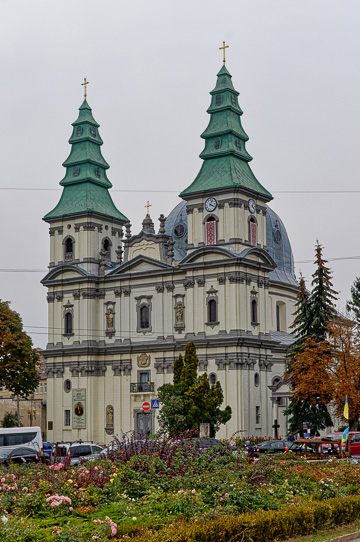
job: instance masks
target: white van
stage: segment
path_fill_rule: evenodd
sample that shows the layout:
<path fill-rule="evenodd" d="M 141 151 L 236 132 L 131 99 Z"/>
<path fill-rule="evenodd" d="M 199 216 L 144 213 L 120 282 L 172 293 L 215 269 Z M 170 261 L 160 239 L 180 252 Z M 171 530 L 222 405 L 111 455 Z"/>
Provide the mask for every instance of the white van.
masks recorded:
<path fill-rule="evenodd" d="M 40 453 L 42 449 L 42 441 L 41 428 L 37 426 L 33 427 L 26 427 L 4 428 L 0 428 L 0 454 L 14 448 L 23 447 L 25 446 L 33 448 Z"/>

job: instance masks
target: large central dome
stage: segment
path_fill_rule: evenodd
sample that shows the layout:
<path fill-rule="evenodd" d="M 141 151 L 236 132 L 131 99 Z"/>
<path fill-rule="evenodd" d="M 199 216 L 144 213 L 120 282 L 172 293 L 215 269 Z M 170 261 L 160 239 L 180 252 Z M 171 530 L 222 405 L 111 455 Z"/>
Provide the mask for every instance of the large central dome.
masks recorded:
<path fill-rule="evenodd" d="M 274 281 L 288 284 L 297 285 L 295 274 L 293 254 L 288 236 L 284 225 L 279 216 L 267 205 L 266 226 L 267 233 L 266 240 L 267 248 L 270 255 L 274 260 L 277 265 L 276 269 L 269 273 L 269 278 Z M 185 257 L 186 253 L 187 222 L 186 201 L 181 201 L 171 212 L 167 217 L 165 225 L 167 235 L 171 235 L 175 243 L 174 248 L 174 253 L 175 261 L 180 261 Z"/>

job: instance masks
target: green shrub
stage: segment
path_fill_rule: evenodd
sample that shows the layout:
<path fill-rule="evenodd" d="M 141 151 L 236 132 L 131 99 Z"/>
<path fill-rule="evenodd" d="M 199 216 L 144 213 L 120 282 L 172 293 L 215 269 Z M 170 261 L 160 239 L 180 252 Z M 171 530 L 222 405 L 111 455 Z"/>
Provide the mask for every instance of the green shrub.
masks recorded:
<path fill-rule="evenodd" d="M 175 524 L 170 527 L 166 527 L 155 533 L 138 538 L 147 542 L 226 542 L 230 541 L 253 542 L 271 542 L 275 540 L 283 540 L 293 537 L 311 534 L 321 528 L 345 524 L 360 518 L 360 496 L 330 499 L 320 502 L 308 503 L 302 506 L 288 506 L 279 511 L 265 511 L 244 514 L 237 516 L 223 516 L 212 520 L 189 523 Z"/>

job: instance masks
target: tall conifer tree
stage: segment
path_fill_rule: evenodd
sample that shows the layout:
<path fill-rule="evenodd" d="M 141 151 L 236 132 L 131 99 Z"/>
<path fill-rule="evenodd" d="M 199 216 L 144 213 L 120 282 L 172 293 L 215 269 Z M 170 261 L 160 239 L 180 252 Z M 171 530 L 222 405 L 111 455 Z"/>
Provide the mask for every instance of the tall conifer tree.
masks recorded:
<path fill-rule="evenodd" d="M 347 302 L 347 303 L 346 307 L 348 311 L 352 312 L 354 316 L 354 319 L 359 326 L 360 324 L 360 277 L 356 277 L 356 278 L 351 288 L 351 300 Z"/>
<path fill-rule="evenodd" d="M 294 316 L 293 332 L 297 340 L 293 343 L 288 352 L 288 374 L 292 379 L 292 387 L 296 388 L 296 379 L 295 374 L 301 359 L 302 353 L 312 339 L 318 343 L 326 341 L 326 337 L 328 325 L 336 313 L 334 303 L 337 293 L 333 289 L 331 272 L 326 265 L 327 261 L 323 259 L 322 246 L 317 242 L 315 249 L 316 255 L 315 263 L 316 269 L 312 277 L 312 291 L 310 295 L 307 291 L 304 278 L 301 276 L 299 284 L 298 299 Z M 310 422 L 312 434 L 317 434 L 319 430 L 332 426 L 332 421 L 325 402 L 321 402 L 319 396 L 296 401 L 293 397 L 286 412 L 290 416 L 289 421 L 290 430 L 295 433 L 302 431 L 303 422 Z"/>

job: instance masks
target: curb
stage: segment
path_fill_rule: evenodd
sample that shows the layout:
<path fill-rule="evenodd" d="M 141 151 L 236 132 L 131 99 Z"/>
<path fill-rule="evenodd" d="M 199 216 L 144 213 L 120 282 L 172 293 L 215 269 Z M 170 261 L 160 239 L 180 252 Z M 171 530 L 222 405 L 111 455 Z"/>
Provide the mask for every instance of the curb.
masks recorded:
<path fill-rule="evenodd" d="M 358 531 L 353 533 L 352 533 L 335 538 L 329 540 L 326 542 L 349 542 L 356 539 L 360 538 L 360 531 Z"/>

